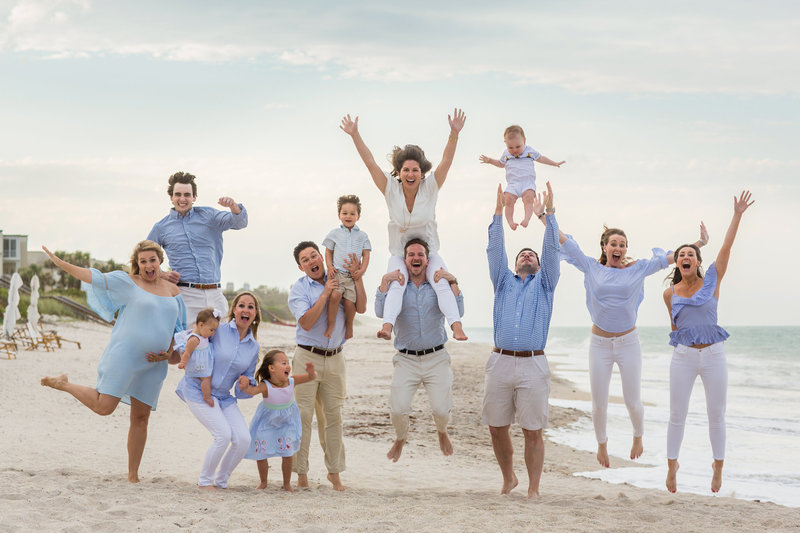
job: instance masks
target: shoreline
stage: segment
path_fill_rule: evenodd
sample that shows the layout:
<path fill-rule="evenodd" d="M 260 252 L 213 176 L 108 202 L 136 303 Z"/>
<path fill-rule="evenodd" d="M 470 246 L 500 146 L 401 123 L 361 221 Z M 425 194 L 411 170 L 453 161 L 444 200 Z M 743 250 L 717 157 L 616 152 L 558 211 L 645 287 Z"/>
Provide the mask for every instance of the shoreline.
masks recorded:
<path fill-rule="evenodd" d="M 194 483 L 210 437 L 173 392 L 182 372 L 171 366 L 156 411 L 151 415 L 148 442 L 140 471 L 142 482 L 134 486 L 126 481 L 125 446 L 129 409 L 122 405 L 109 417 L 96 416 L 66 394 L 39 386 L 42 375 L 66 372 L 77 383 L 94 384 L 100 355 L 111 329 L 91 323 L 64 321 L 55 325 L 62 336 L 82 341 L 83 350 L 68 346 L 55 352 L 20 352 L 17 360 L 1 360 L 0 397 L 4 435 L 0 448 L 0 469 L 5 481 L 0 491 L 0 526 L 5 531 L 93 529 L 106 532 L 140 528 L 159 531 L 196 530 L 305 529 L 309 531 L 365 530 L 480 531 L 500 520 L 505 530 L 520 531 L 546 528 L 551 531 L 660 531 L 678 525 L 685 530 L 705 530 L 712 524 L 723 531 L 797 530 L 800 526 L 797 510 L 775 504 L 640 488 L 573 476 L 575 472 L 598 470 L 594 454 L 552 442 L 547 438 L 540 499 L 527 502 L 521 430 L 512 425 L 516 471 L 521 483 L 509 496 L 499 496 L 502 479 L 492 452 L 488 429 L 480 424 L 484 366 L 489 345 L 449 342 L 447 346 L 452 358 L 454 406 L 450 426 L 455 455 L 442 457 L 424 391 L 415 396 L 409 440 L 398 463 L 391 463 L 385 456 L 394 438 L 387 407 L 393 349 L 391 343 L 366 336 L 375 334 L 370 326 L 361 326 L 347 346 L 348 396 L 344 406 L 345 442 L 348 469 L 341 475 L 348 491 L 336 494 L 327 482 L 317 437 L 312 437 L 310 489 L 290 494 L 280 490 L 280 460 L 273 459 L 268 490 L 255 491 L 258 479 L 254 462 L 244 460 L 234 473 L 228 490 L 214 494 L 199 493 Z M 293 350 L 294 328 L 264 324 L 259 333 L 262 346 Z M 582 392 L 558 375 L 554 364 L 550 397 L 578 399 Z M 550 406 L 550 427 L 560 427 L 586 415 L 580 410 Z M 239 402 L 248 423 L 258 401 Z M 615 460 L 613 466 L 639 466 L 635 461 Z"/>

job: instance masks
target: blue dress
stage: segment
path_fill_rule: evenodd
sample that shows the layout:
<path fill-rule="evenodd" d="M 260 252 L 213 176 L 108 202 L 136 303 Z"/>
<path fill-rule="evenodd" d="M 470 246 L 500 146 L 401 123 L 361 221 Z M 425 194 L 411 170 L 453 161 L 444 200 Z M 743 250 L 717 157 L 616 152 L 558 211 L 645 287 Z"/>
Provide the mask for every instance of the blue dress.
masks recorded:
<path fill-rule="evenodd" d="M 185 367 L 185 376 L 195 378 L 203 378 L 211 376 L 214 362 L 212 346 L 207 338 L 202 337 L 191 330 L 186 330 L 174 334 L 174 349 L 182 353 L 184 351 L 189 338 L 194 337 L 198 339 L 199 343 L 193 351 Z"/>
<path fill-rule="evenodd" d="M 268 394 L 259 405 L 250 425 L 251 444 L 245 458 L 256 460 L 260 460 L 278 456 L 283 457 L 289 457 L 293 455 L 299 450 L 302 430 L 300 415 L 298 407 L 293 397 L 294 383 L 294 378 L 289 378 L 289 386 L 275 389 L 269 381 L 265 382 L 268 388 Z"/>
<path fill-rule="evenodd" d="M 129 404 L 132 397 L 156 409 L 159 393 L 167 372 L 168 361 L 152 363 L 145 358 L 147 353 L 168 350 L 175 332 L 185 329 L 185 306 L 181 295 L 173 297 L 154 295 L 137 286 L 126 272 L 116 271 L 104 274 L 93 268 L 91 285 L 82 282 L 82 289 L 86 291 L 88 305 L 107 321 L 112 319 L 115 311 L 120 310 L 109 341 L 101 357 L 98 367 L 97 389 L 99 393 L 120 398 L 122 402 Z"/>

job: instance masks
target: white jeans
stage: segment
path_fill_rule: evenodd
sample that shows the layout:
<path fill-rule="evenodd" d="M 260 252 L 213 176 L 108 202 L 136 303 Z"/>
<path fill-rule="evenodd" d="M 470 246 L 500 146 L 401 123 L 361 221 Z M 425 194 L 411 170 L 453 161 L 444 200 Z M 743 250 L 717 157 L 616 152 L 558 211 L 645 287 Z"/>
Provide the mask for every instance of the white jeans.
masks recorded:
<path fill-rule="evenodd" d="M 211 433 L 213 440 L 206 453 L 198 482 L 198 486 L 206 486 L 215 485 L 224 489 L 232 472 L 241 461 L 249 448 L 251 440 L 248 426 L 236 403 L 230 405 L 224 409 L 220 408 L 218 401 L 215 398 L 215 404 L 213 408 L 204 402 L 197 403 L 188 401 L 186 402 L 191 412 Z"/>
<path fill-rule="evenodd" d="M 437 431 L 446 434 L 452 403 L 451 391 L 453 376 L 450 366 L 450 356 L 444 348 L 435 352 L 419 356 L 397 352 L 393 358 L 394 371 L 389 402 L 392 422 L 395 428 L 397 440 L 406 440 L 409 428 L 409 420 L 412 409 L 412 402 L 419 385 L 423 385 L 427 392 Z"/>
<path fill-rule="evenodd" d="M 589 370 L 593 409 L 592 418 L 597 441 L 600 445 L 607 441 L 606 429 L 609 388 L 614 363 L 618 365 L 622 383 L 623 396 L 633 427 L 634 437 L 642 437 L 644 428 L 644 411 L 641 399 L 641 375 L 642 365 L 641 350 L 637 330 L 621 336 L 608 338 L 592 334 L 590 339 L 589 358 Z"/>
<path fill-rule="evenodd" d="M 221 289 L 201 289 L 186 287 L 179 287 L 187 311 L 186 321 L 188 329 L 195 322 L 197 315 L 201 310 L 210 307 L 219 310 L 223 317 L 227 315 L 229 307 L 226 299 Z"/>
<path fill-rule="evenodd" d="M 706 407 L 709 424 L 709 433 L 714 460 L 724 460 L 726 434 L 725 419 L 728 373 L 723 342 L 719 342 L 702 349 L 693 348 L 682 345 L 675 347 L 670 367 L 670 417 L 667 434 L 667 458 L 677 460 L 683 438 L 690 397 L 696 377 L 700 376 L 704 386 L 706 401 Z"/>
<path fill-rule="evenodd" d="M 429 262 L 426 273 L 426 279 L 436 292 L 439 308 L 451 326 L 455 322 L 461 322 L 456 298 L 447 280 L 442 278 L 437 284 L 433 280 L 435 272 L 441 268 L 447 269 L 441 256 L 435 253 L 428 257 Z M 407 268 L 402 257 L 392 255 L 389 260 L 388 273 L 399 269 L 404 276 L 405 284 L 401 285 L 395 281 L 390 284 L 384 305 L 383 323 L 389 323 L 394 325 L 396 318 L 402 309 L 403 295 L 409 279 Z"/>

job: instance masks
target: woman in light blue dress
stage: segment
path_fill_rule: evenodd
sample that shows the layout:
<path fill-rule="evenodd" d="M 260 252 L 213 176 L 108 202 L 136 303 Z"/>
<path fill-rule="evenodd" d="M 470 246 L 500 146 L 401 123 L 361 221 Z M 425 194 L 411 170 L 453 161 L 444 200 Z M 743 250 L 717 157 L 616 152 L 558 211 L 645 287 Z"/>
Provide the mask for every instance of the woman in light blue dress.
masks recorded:
<path fill-rule="evenodd" d="M 107 321 L 112 321 L 115 311 L 120 310 L 109 341 L 98 365 L 98 380 L 95 388 L 69 382 L 66 374 L 42 378 L 41 384 L 70 394 L 97 414 L 105 416 L 114 412 L 120 401 L 131 405 L 130 422 L 128 437 L 128 481 L 139 482 L 138 471 L 147 438 L 147 427 L 151 410 L 156 408 L 161 387 L 167 373 L 166 352 L 170 351 L 174 333 L 185 329 L 185 307 L 177 286 L 160 278 L 163 249 L 151 241 L 142 241 L 135 247 L 131 259 L 131 275 L 121 271 L 105 273 L 67 263 L 43 247 L 55 265 L 83 282 L 81 287 L 86 291 L 88 304 Z"/>

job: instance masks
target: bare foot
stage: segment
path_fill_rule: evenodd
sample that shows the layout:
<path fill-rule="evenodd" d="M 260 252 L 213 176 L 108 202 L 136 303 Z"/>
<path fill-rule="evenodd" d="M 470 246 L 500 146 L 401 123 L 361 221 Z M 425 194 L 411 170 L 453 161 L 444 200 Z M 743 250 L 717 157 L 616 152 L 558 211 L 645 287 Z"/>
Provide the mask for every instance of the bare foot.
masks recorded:
<path fill-rule="evenodd" d="M 54 377 L 43 377 L 40 382 L 42 386 L 47 386 L 59 390 L 63 390 L 65 385 L 68 383 L 68 378 L 66 374 L 62 374 Z"/>
<path fill-rule="evenodd" d="M 387 340 L 391 340 L 392 331 L 393 327 L 391 323 L 384 323 L 382 329 L 377 332 L 377 337 Z"/>
<path fill-rule="evenodd" d="M 504 481 L 503 486 L 501 490 L 501 494 L 509 494 L 518 484 L 518 480 L 515 474 L 512 472 L 512 479 L 507 482 Z"/>
<path fill-rule="evenodd" d="M 394 462 L 398 461 L 402 453 L 403 448 L 406 441 L 397 439 L 394 442 L 392 446 L 387 454 L 387 458 Z"/>
<path fill-rule="evenodd" d="M 527 498 L 529 500 L 538 499 L 539 497 L 539 493 L 538 488 L 530 487 L 529 486 Z"/>
<path fill-rule="evenodd" d="M 453 455 L 453 447 L 448 434 L 445 432 L 437 432 L 438 438 L 441 450 L 444 455 L 447 456 Z"/>
<path fill-rule="evenodd" d="M 308 478 L 307 474 L 298 474 L 297 479 L 297 486 L 301 488 L 308 488 L 309 486 Z"/>
<path fill-rule="evenodd" d="M 630 454 L 630 459 L 634 460 L 638 458 L 642 455 L 643 451 L 643 442 L 641 436 L 637 437 L 633 436 L 633 442 Z"/>
<path fill-rule="evenodd" d="M 463 330 L 461 322 L 454 322 L 451 327 L 453 334 L 453 338 L 460 341 L 464 341 L 468 339 L 466 335 Z"/>
<path fill-rule="evenodd" d="M 679 470 L 679 464 L 677 460 L 668 459 L 668 472 L 666 480 L 666 486 L 669 492 L 673 493 L 677 492 L 677 479 L 676 479 L 678 468 Z"/>
<path fill-rule="evenodd" d="M 267 482 L 262 482 L 255 488 L 258 490 L 266 489 L 267 487 Z"/>
<path fill-rule="evenodd" d="M 327 473 L 327 479 L 332 483 L 334 491 L 344 491 L 345 487 L 342 483 L 340 479 L 340 475 L 337 473 Z"/>
<path fill-rule="evenodd" d="M 529 220 L 524 220 L 520 222 L 520 225 L 525 228 L 527 228 L 529 223 Z M 537 496 L 538 498 L 538 494 L 537 492 Z"/>
<path fill-rule="evenodd" d="M 283 489 L 286 491 L 293 493 L 294 491 L 290 483 L 287 483 L 283 485 Z"/>
<path fill-rule="evenodd" d="M 354 335 L 352 326 L 348 327 L 346 327 L 345 335 L 345 339 L 348 339 L 353 338 Z"/>
<path fill-rule="evenodd" d="M 333 328 L 329 327 L 324 333 L 324 336 L 331 339 L 332 335 Z"/>
<path fill-rule="evenodd" d="M 139 483 L 138 473 L 129 473 L 128 477 L 128 481 L 131 483 Z"/>
<path fill-rule="evenodd" d="M 513 222 L 509 222 L 509 226 L 512 231 L 514 231 L 517 229 L 518 225 L 518 224 Z"/>
<path fill-rule="evenodd" d="M 198 489 L 203 491 L 214 492 L 212 491 L 216 491 L 219 489 L 217 487 L 212 485 L 202 486 L 198 485 Z"/>
<path fill-rule="evenodd" d="M 717 460 L 715 459 L 712 465 L 713 473 L 711 487 L 712 492 L 716 493 L 720 490 L 722 483 L 722 472 L 724 460 Z"/>
<path fill-rule="evenodd" d="M 608 468 L 610 465 L 609 458 L 607 450 L 607 439 L 606 442 L 601 444 L 598 444 L 598 448 L 596 457 L 601 466 Z"/>
<path fill-rule="evenodd" d="M 204 398 L 204 400 L 210 407 L 214 407 L 214 401 L 212 397 L 207 397 L 209 398 Z"/>

